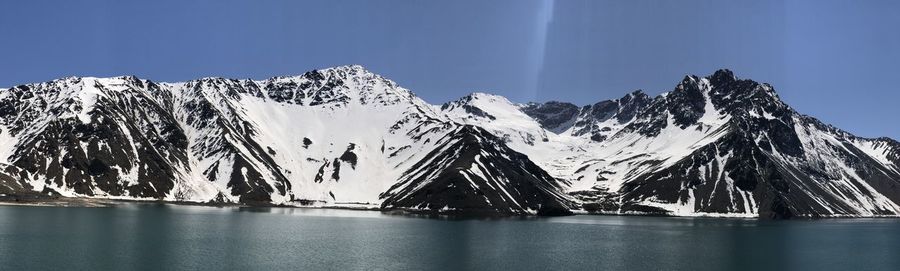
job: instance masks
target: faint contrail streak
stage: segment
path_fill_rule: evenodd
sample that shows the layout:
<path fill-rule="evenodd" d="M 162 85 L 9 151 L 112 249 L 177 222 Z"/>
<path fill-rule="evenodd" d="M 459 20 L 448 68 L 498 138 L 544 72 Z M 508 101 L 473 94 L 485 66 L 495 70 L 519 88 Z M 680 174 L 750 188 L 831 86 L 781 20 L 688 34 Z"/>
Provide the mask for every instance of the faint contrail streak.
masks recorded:
<path fill-rule="evenodd" d="M 534 101 L 537 97 L 537 92 L 540 88 L 540 77 L 543 69 L 546 50 L 549 27 L 553 18 L 554 0 L 543 0 L 538 9 L 536 19 L 534 43 L 532 49 L 533 50 L 530 56 L 531 68 L 529 82 L 530 87 L 529 92 L 529 100 Z"/>

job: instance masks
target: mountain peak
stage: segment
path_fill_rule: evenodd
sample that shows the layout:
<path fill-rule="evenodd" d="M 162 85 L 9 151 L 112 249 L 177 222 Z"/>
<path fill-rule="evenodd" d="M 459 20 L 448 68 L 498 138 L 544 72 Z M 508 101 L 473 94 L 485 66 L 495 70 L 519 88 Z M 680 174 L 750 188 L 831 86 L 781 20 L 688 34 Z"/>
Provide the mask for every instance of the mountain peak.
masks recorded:
<path fill-rule="evenodd" d="M 494 121 L 505 117 L 516 116 L 525 116 L 525 113 L 521 112 L 520 108 L 522 105 L 514 103 L 502 96 L 480 92 L 475 92 L 453 101 L 442 104 L 440 110 L 444 112 L 452 118 L 463 122 L 472 121 L 485 121 L 483 120 Z"/>
<path fill-rule="evenodd" d="M 456 100 L 455 103 L 463 103 L 470 104 L 476 102 L 482 102 L 493 103 L 497 102 L 509 104 L 514 104 L 505 97 L 499 95 L 482 92 L 473 92 Z"/>
<path fill-rule="evenodd" d="M 269 98 L 282 102 L 310 105 L 345 105 L 352 101 L 357 101 L 363 105 L 373 103 L 384 105 L 394 105 L 406 100 L 419 105 L 424 103 L 411 92 L 393 81 L 370 71 L 360 65 L 343 65 L 333 67 L 311 70 L 299 75 L 282 77 L 275 77 L 257 82 Z"/>
<path fill-rule="evenodd" d="M 726 69 L 722 68 L 724 69 L 718 69 L 718 70 L 714 72 L 712 76 L 715 77 L 727 78 L 736 79 L 735 75 L 734 74 L 732 70 Z"/>
<path fill-rule="evenodd" d="M 488 99 L 502 97 L 502 96 L 485 92 L 481 92 L 475 91 L 477 92 L 473 92 L 467 95 L 466 96 L 478 99 Z"/>
<path fill-rule="evenodd" d="M 268 81 L 278 82 L 279 81 L 295 82 L 303 79 L 307 79 L 313 81 L 324 81 L 332 79 L 361 79 L 364 81 L 368 79 L 380 79 L 388 81 L 387 79 L 376 74 L 370 71 L 361 65 L 354 64 L 350 65 L 345 65 L 322 68 L 309 70 L 301 74 L 288 76 L 276 76 L 268 79 Z"/>
<path fill-rule="evenodd" d="M 351 64 L 347 65 L 343 65 L 320 69 L 322 71 L 331 71 L 344 72 L 362 74 L 373 74 L 372 72 L 367 69 L 363 66 L 358 64 Z"/>
<path fill-rule="evenodd" d="M 712 76 L 706 77 L 714 84 L 718 84 L 725 83 L 737 80 L 737 78 L 731 70 L 725 69 L 719 69 L 711 75 Z"/>
<path fill-rule="evenodd" d="M 634 101 L 648 102 L 653 99 L 647 94 L 642 91 L 642 90 L 639 89 L 629 93 L 622 97 L 617 100 L 620 103 L 625 104 L 630 103 Z"/>

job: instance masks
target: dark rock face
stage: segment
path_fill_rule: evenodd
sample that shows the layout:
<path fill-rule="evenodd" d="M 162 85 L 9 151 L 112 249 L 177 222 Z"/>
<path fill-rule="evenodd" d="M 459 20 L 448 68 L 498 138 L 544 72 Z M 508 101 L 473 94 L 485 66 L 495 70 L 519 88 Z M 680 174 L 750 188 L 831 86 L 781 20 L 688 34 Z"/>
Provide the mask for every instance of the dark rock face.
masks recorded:
<path fill-rule="evenodd" d="M 619 123 L 626 123 L 632 120 L 638 114 L 646 108 L 653 99 L 639 89 L 617 100 L 618 105 L 618 112 L 616 113 L 616 117 Z"/>
<path fill-rule="evenodd" d="M 607 126 L 601 126 L 600 124 L 613 119 L 615 124 L 626 124 L 633 120 L 635 116 L 644 110 L 652 101 L 650 97 L 639 90 L 631 93 L 619 99 L 613 100 L 602 101 L 593 105 L 583 107 L 575 124 L 575 129 L 573 133 L 574 136 L 588 135 L 593 141 L 604 141 L 612 135 L 612 130 Z"/>
<path fill-rule="evenodd" d="M 557 215 L 570 214 L 571 201 L 560 192 L 561 183 L 532 162 L 525 156 L 508 148 L 501 140 L 480 128 L 465 125 L 440 140 L 441 144 L 446 145 L 449 151 L 434 151 L 403 175 L 402 179 L 382 195 L 384 209 L 400 209 L 445 214 L 524 215 L 528 214 Z M 439 163 L 428 163 L 428 161 L 442 161 Z M 422 176 L 433 176 L 428 179 Z"/>
<path fill-rule="evenodd" d="M 683 129 L 690 125 L 694 124 L 706 113 L 704 108 L 706 100 L 700 86 L 696 83 L 699 79 L 695 77 L 686 77 L 671 94 L 667 96 L 668 108 L 674 119 L 674 123 Z"/>
<path fill-rule="evenodd" d="M 705 110 L 706 99 L 699 83 L 700 79 L 694 76 L 686 76 L 675 90 L 663 96 L 659 96 L 650 103 L 646 109 L 637 114 L 635 121 L 631 122 L 624 129 L 625 132 L 637 132 L 644 136 L 653 137 L 657 136 L 661 130 L 669 126 L 667 118 L 671 115 L 674 121 L 673 124 L 683 129 L 694 124 L 706 113 Z"/>
<path fill-rule="evenodd" d="M 898 167 L 900 167 L 900 142 L 889 138 L 878 138 L 877 141 L 879 142 L 878 145 L 885 145 L 890 150 L 885 153 L 886 158 L 891 161 Z"/>
<path fill-rule="evenodd" d="M 357 168 L 356 167 L 357 161 L 357 155 L 353 152 L 355 148 L 355 144 L 351 143 L 347 148 L 347 149 L 339 158 L 339 160 L 350 164 L 353 169 Z"/>
<path fill-rule="evenodd" d="M 631 121 L 649 105 L 652 99 L 642 91 L 637 90 L 618 99 L 603 101 L 580 108 L 573 104 L 553 101 L 545 103 L 531 103 L 521 108 L 522 112 L 535 119 L 543 128 L 555 133 L 561 133 L 572 128 L 573 136 L 581 136 L 585 135 L 595 141 L 604 141 L 615 133 L 608 126 L 607 120 L 613 120 L 613 124 L 626 124 Z"/>
<path fill-rule="evenodd" d="M 570 103 L 552 101 L 540 104 L 538 103 L 531 103 L 521 109 L 523 112 L 536 120 L 546 129 L 552 131 L 563 131 L 569 128 L 577 115 L 579 114 L 579 107 Z"/>
<path fill-rule="evenodd" d="M 31 188 L 28 183 L 22 182 L 16 178 L 16 172 L 17 170 L 13 167 L 8 167 L 2 171 L 5 171 L 0 174 L 0 194 L 5 195 L 0 198 L 1 199 L 8 197 L 13 197 L 17 195 L 21 195 L 29 192 L 33 192 Z"/>
<path fill-rule="evenodd" d="M 298 83 L 294 81 L 278 83 L 273 80 L 262 86 L 270 98 L 277 102 L 282 103 L 306 105 L 314 106 L 332 103 L 345 103 L 349 101 L 349 97 L 336 90 L 344 85 L 343 78 L 334 72 L 325 72 L 317 70 L 315 70 L 304 73 Z"/>

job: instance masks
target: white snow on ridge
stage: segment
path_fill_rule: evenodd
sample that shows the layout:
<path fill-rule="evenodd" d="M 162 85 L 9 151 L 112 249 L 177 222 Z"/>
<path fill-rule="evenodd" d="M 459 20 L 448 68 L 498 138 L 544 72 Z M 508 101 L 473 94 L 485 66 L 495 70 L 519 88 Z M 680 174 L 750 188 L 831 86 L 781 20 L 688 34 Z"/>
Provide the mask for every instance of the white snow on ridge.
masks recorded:
<path fill-rule="evenodd" d="M 380 195 L 403 178 L 435 173 L 409 171 L 432 150 L 446 150 L 445 136 L 465 124 L 481 127 L 504 140 L 509 147 L 526 155 L 549 174 L 563 181 L 565 192 L 596 191 L 615 193 L 627 182 L 645 174 L 670 166 L 731 132 L 728 124 L 732 116 L 723 112 L 712 102 L 710 81 L 705 78 L 697 80 L 705 98 L 704 113 L 694 125 L 682 128 L 675 124 L 673 112 L 664 111 L 666 124 L 655 137 L 622 130 L 634 121 L 621 123 L 615 118 L 592 124 L 610 137 L 600 142 L 591 141 L 590 134 L 575 136 L 572 124 L 568 131 L 548 131 L 537 121 L 522 111 L 523 106 L 498 95 L 475 93 L 444 106 L 429 104 L 395 83 L 358 66 L 344 66 L 317 71 L 325 80 L 311 79 L 304 75 L 257 80 L 236 80 L 213 78 L 177 83 L 158 83 L 161 89 L 172 95 L 172 113 L 188 139 L 187 165 L 172 164 L 179 179 L 166 199 L 205 202 L 222 194 L 227 200 L 238 201 L 240 196 L 231 195 L 228 182 L 237 158 L 245 158 L 247 165 L 235 171 L 245 176 L 255 168 L 273 188 L 278 175 L 283 175 L 291 185 L 287 195 L 272 194 L 273 203 L 291 203 L 292 198 L 313 201 L 313 205 L 369 208 L 380 205 Z M 875 216 L 875 209 L 900 211 L 900 207 L 863 182 L 855 170 L 842 161 L 828 158 L 840 155 L 831 146 L 849 151 L 844 138 L 807 126 L 794 127 L 806 152 L 806 158 L 833 178 L 824 192 L 845 200 L 857 213 Z M 101 78 L 85 77 L 63 79 L 42 84 L 44 89 L 59 89 L 58 93 L 47 94 L 48 108 L 61 108 L 76 101 L 58 117 L 87 124 L 92 122 L 92 110 L 105 99 L 129 99 L 148 89 L 136 86 L 130 77 Z M 660 208 L 679 216 L 755 217 L 758 204 L 750 193 L 733 188 L 735 180 L 720 176 L 715 181 L 728 186 L 733 210 L 745 211 L 722 214 L 697 212 L 694 190 L 687 190 L 690 196 L 672 203 L 649 197 L 639 204 Z M 0 124 L 0 155 L 5 163 L 18 145 L 42 131 L 50 119 L 38 119 L 21 133 L 26 136 L 13 136 Z M 852 139 L 850 144 L 890 170 L 900 171 L 887 157 L 892 147 L 878 140 Z M 208 127 L 189 124 L 187 119 L 197 115 L 184 105 L 193 101 L 209 101 L 216 123 Z M 137 154 L 138 146 L 130 135 L 140 129 L 156 129 L 161 117 L 149 115 L 150 124 L 133 129 L 121 124 L 130 144 L 124 147 Z M 489 179 L 482 167 L 490 166 L 480 155 L 470 169 L 461 169 L 462 176 Z M 136 184 L 139 169 L 115 166 L 124 185 Z M 269 170 L 267 162 L 254 156 L 255 149 L 247 141 L 254 143 L 272 158 L 275 172 Z M 797 165 L 801 162 L 776 152 L 770 154 L 781 163 Z M 755 118 L 774 119 L 773 113 L 752 109 L 749 114 Z M 330 89 L 326 86 L 299 87 L 310 82 L 320 82 L 341 82 Z M 235 152 L 212 153 L 208 150 L 227 143 Z M 75 196 L 73 188 L 48 185 L 68 196 Z M 39 190 L 47 181 L 36 175 L 31 183 Z M 515 199 L 501 184 L 498 188 L 516 206 Z M 504 176 L 489 176 L 503 183 L 511 182 Z M 96 197 L 115 198 L 97 189 Z M 276 91 L 286 91 L 291 97 L 280 103 L 282 93 Z M 8 89 L 0 89 L 0 100 L 10 94 Z M 715 157 L 719 167 L 723 167 L 725 157 Z M 147 95 L 146 99 L 161 101 L 161 96 Z M 283 87 L 276 90 L 267 88 L 269 84 Z M 446 161 L 424 161 L 439 164 Z M 469 185 L 477 186 L 470 178 Z"/>
<path fill-rule="evenodd" d="M 587 169 L 599 172 L 605 181 L 597 182 L 590 176 L 584 175 L 584 180 L 573 185 L 572 191 L 589 190 L 596 186 L 603 187 L 611 191 L 618 191 L 622 184 L 644 172 L 652 169 L 640 165 L 647 161 L 663 161 L 662 167 L 669 166 L 698 149 L 717 140 L 728 132 L 726 125 L 730 117 L 719 112 L 712 103 L 708 93 L 710 89 L 708 82 L 704 77 L 701 82 L 701 89 L 704 93 L 705 105 L 705 112 L 696 125 L 689 126 L 683 129 L 676 125 L 671 113 L 667 113 L 667 124 L 656 137 L 648 137 L 635 133 L 619 134 L 604 142 L 590 146 L 588 153 L 595 154 L 586 161 L 598 161 L 588 165 Z M 569 173 L 576 176 L 585 173 Z"/>
<path fill-rule="evenodd" d="M 711 87 L 708 80 L 704 78 L 699 81 L 705 101 L 704 115 L 698 120 L 698 124 L 682 129 L 675 124 L 671 113 L 667 113 L 667 125 L 656 137 L 649 137 L 634 133 L 615 134 L 631 122 L 621 123 L 614 117 L 595 125 L 612 131 L 610 139 L 599 143 L 591 141 L 588 135 L 574 136 L 571 128 L 563 133 L 554 133 L 543 129 L 539 123 L 521 111 L 522 105 L 517 105 L 500 96 L 478 93 L 470 95 L 471 99 L 459 99 L 497 119 L 482 117 L 470 113 L 459 106 L 452 106 L 444 111 L 452 119 L 458 122 L 480 126 L 499 136 L 507 139 L 507 144 L 515 150 L 523 153 L 553 176 L 570 182 L 566 192 L 601 190 L 611 192 L 618 191 L 624 183 L 631 179 L 654 169 L 646 166 L 646 161 L 663 161 L 662 167 L 669 166 L 698 149 L 716 141 L 728 132 L 726 125 L 731 116 L 721 113 L 713 104 L 709 94 Z M 693 197 L 687 202 L 673 205 L 650 201 L 645 205 L 662 208 L 680 216 L 696 215 L 709 216 L 716 215 L 694 213 Z M 742 217 L 755 216 L 754 212 L 737 215 Z"/>
<path fill-rule="evenodd" d="M 354 73 L 345 82 L 344 88 L 338 90 L 341 95 L 346 95 L 349 100 L 346 104 L 336 107 L 330 104 L 313 106 L 282 103 L 249 95 L 241 95 L 239 105 L 246 119 L 259 129 L 256 139 L 262 147 L 274 151 L 273 157 L 292 184 L 292 193 L 298 198 L 323 202 L 327 205 L 356 204 L 372 205 L 380 203 L 379 195 L 393 185 L 408 168 L 431 150 L 441 134 L 427 131 L 441 128 L 429 123 L 429 119 L 440 121 L 447 118 L 436 113 L 431 106 L 394 83 L 356 67 L 336 68 L 340 72 Z M 346 151 L 356 156 L 356 166 L 341 159 Z M 419 133 L 425 133 L 417 140 L 410 137 Z M 313 143 L 303 148 L 305 138 Z M 326 75 L 336 71 L 322 70 Z M 299 80 L 294 77 L 278 80 Z M 318 175 L 322 177 L 318 181 L 313 177 Z"/>
<path fill-rule="evenodd" d="M 573 168 L 572 159 L 589 159 L 594 157 L 582 154 L 588 150 L 581 147 L 590 145 L 590 138 L 572 136 L 571 133 L 554 133 L 543 129 L 539 123 L 521 111 L 522 105 L 516 104 L 501 96 L 482 93 L 472 93 L 468 102 L 465 98 L 456 101 L 478 108 L 496 119 L 477 116 L 465 111 L 461 106 L 452 106 L 442 112 L 455 122 L 474 125 L 484 128 L 496 136 L 503 138 L 509 147 L 528 156 L 533 161 L 543 168 L 554 177 L 565 179 L 570 179 Z"/>
<path fill-rule="evenodd" d="M 884 195 L 878 192 L 866 182 L 864 178 L 858 175 L 856 169 L 848 167 L 843 160 L 838 159 L 840 150 L 850 153 L 854 153 L 846 147 L 836 135 L 829 132 L 820 130 L 815 126 L 804 122 L 800 119 L 794 118 L 798 124 L 794 128 L 804 148 L 805 159 L 821 168 L 830 179 L 824 181 L 830 189 L 825 191 L 836 198 L 842 199 L 845 204 L 852 207 L 854 212 L 867 216 L 876 216 L 875 210 L 890 210 L 895 213 L 900 213 L 900 207 Z M 877 160 L 882 159 L 876 156 L 878 151 L 863 142 L 850 141 L 858 148 Z M 795 163 L 792 159 L 781 157 L 787 163 Z M 823 202 L 823 206 L 829 205 Z"/>
<path fill-rule="evenodd" d="M 875 140 L 858 139 L 851 141 L 855 147 L 862 151 L 870 157 L 890 168 L 893 163 L 888 159 L 888 154 L 890 150 L 889 146 L 883 142 Z M 893 167 L 895 171 L 900 169 Z"/>

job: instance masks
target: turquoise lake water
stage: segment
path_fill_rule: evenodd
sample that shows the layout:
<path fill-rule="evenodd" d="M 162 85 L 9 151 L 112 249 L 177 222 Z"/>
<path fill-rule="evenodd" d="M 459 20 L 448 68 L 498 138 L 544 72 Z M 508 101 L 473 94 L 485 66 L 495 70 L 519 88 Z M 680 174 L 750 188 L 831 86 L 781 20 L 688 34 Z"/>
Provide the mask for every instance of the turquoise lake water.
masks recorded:
<path fill-rule="evenodd" d="M 619 216 L 577 216 L 545 218 L 485 220 L 446 220 L 387 215 L 373 211 L 279 208 L 224 208 L 135 203 L 106 208 L 0 206 L 0 270 L 898 270 L 900 266 L 900 219 L 839 219 L 788 221 L 764 221 L 737 219 L 686 218 Z"/>

